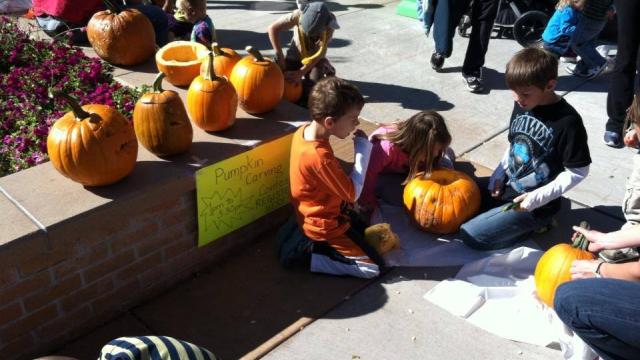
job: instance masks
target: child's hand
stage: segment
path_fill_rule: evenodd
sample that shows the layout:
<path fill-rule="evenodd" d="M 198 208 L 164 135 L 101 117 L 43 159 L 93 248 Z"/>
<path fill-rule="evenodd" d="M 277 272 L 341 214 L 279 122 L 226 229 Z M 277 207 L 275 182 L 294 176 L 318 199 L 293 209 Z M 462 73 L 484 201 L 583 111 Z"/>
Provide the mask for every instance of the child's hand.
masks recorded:
<path fill-rule="evenodd" d="M 570 268 L 570 272 L 573 279 L 578 279 L 593 278 L 596 276 L 595 271 L 602 261 L 600 260 L 574 260 Z"/>
<path fill-rule="evenodd" d="M 522 204 L 528 195 L 528 193 L 524 193 L 520 195 L 513 200 L 513 203 L 517 203 L 521 205 L 516 207 L 515 206 L 514 211 L 520 211 L 524 212 L 525 211 L 529 211 L 528 209 L 522 206 Z"/>
<path fill-rule="evenodd" d="M 367 139 L 366 138 L 368 137 L 366 133 L 362 130 L 361 129 L 357 129 L 354 133 L 354 140 L 359 137 Z"/>
<path fill-rule="evenodd" d="M 635 148 L 639 148 L 640 142 L 638 139 L 637 133 L 635 129 L 630 129 L 625 135 L 623 141 L 624 139 L 624 144 L 629 147 Z"/>
<path fill-rule="evenodd" d="M 577 236 L 584 235 L 585 239 L 590 242 L 588 249 L 591 252 L 597 253 L 603 250 L 612 249 L 617 249 L 616 242 L 611 240 L 613 239 L 609 236 L 605 236 L 606 234 L 598 231 L 587 229 L 577 226 L 573 226 L 573 229 L 575 232 L 572 238 L 573 241 Z"/>

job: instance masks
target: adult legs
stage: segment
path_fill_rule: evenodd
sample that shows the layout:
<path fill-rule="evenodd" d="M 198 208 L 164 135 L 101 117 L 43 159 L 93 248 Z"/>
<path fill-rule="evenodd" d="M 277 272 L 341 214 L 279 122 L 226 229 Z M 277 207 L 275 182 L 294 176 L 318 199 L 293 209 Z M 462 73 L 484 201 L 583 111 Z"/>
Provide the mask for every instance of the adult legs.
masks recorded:
<path fill-rule="evenodd" d="M 167 17 L 161 7 L 155 6 L 139 4 L 132 4 L 125 6 L 128 8 L 134 8 L 138 10 L 146 16 L 151 22 L 154 28 L 156 39 L 156 44 L 159 46 L 164 46 L 168 41 L 168 28 L 169 26 Z"/>
<path fill-rule="evenodd" d="M 637 300 L 640 296 L 640 282 L 614 279 L 584 279 L 571 281 L 560 285 L 556 291 L 554 301 L 554 308 L 560 319 L 601 356 L 605 359 L 637 359 L 640 352 L 640 304 Z"/>
<path fill-rule="evenodd" d="M 617 10 L 618 22 L 618 46 L 614 69 L 607 98 L 607 111 L 609 119 L 606 124 L 606 131 L 615 133 L 621 139 L 626 111 L 632 102 L 635 84 L 636 66 L 638 58 L 638 53 L 640 41 L 640 1 L 634 0 L 613 0 Z"/>
<path fill-rule="evenodd" d="M 480 69 L 484 64 L 489 42 L 498 8 L 498 0 L 475 0 L 472 7 L 471 22 L 472 29 L 468 45 L 462 70 L 463 75 L 474 76 L 480 76 Z"/>
<path fill-rule="evenodd" d="M 595 40 L 603 29 L 607 22 L 603 20 L 595 20 L 580 14 L 579 17 L 575 32 L 571 38 L 570 45 L 574 52 L 581 57 L 581 59 L 577 66 L 577 70 L 584 71 L 598 67 L 603 67 L 606 63 L 606 59 L 599 54 L 595 48 Z"/>

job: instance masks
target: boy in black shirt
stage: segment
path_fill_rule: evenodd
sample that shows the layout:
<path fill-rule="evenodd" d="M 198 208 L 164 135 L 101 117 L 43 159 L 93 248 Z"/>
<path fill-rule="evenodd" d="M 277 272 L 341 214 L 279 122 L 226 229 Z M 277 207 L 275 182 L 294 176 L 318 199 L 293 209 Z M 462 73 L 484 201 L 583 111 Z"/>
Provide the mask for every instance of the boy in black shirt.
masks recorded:
<path fill-rule="evenodd" d="M 560 208 L 560 196 L 583 180 L 587 175 L 591 161 L 587 140 L 587 135 L 581 118 L 574 108 L 555 92 L 558 65 L 556 57 L 541 49 L 527 48 L 515 54 L 506 67 L 506 82 L 515 100 L 508 133 L 509 147 L 489 180 L 488 188 L 483 186 L 483 209 L 489 209 L 463 224 L 459 236 L 470 247 L 482 250 L 490 250 L 508 247 L 524 239 L 533 232 L 549 226 L 553 216 Z"/>

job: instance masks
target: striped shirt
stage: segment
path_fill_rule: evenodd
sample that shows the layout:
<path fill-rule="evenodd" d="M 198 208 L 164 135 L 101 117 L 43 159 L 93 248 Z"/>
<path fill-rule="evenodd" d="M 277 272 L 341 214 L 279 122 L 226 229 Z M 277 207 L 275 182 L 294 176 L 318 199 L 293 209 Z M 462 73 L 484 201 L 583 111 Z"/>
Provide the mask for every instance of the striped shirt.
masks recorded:
<path fill-rule="evenodd" d="M 115 339 L 104 345 L 101 350 L 99 360 L 216 360 L 216 357 L 210 351 L 187 342 L 173 338 L 164 336 L 137 336 L 135 337 L 123 337 Z"/>
<path fill-rule="evenodd" d="M 586 17 L 597 20 L 605 20 L 607 11 L 608 11 L 612 3 L 612 0 L 585 0 L 583 11 L 583 15 Z"/>

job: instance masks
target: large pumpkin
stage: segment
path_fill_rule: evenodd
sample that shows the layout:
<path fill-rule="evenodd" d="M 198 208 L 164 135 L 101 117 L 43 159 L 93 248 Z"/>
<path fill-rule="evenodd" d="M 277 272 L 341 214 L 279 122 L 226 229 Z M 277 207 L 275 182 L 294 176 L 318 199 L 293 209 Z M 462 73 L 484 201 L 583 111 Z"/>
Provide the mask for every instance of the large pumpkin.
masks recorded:
<path fill-rule="evenodd" d="M 165 156 L 182 153 L 190 148 L 193 136 L 193 130 L 181 98 L 175 91 L 163 90 L 161 84 L 164 77 L 164 73 L 159 73 L 153 85 L 152 91 L 143 95 L 136 103 L 133 114 L 135 132 L 138 139 L 143 146 L 151 152 L 158 156 Z"/>
<path fill-rule="evenodd" d="M 479 188 L 472 179 L 462 172 L 446 169 L 437 169 L 432 172 L 430 177 L 425 179 L 420 174 L 405 186 L 403 197 L 404 205 L 417 225 L 424 230 L 441 234 L 452 233 L 458 230 L 461 224 L 473 216 L 480 209 L 481 196 Z"/>
<path fill-rule="evenodd" d="M 178 86 L 188 86 L 195 77 L 199 75 L 201 64 L 206 57 L 209 51 L 206 46 L 196 42 L 184 41 L 174 41 L 165 45 L 156 53 L 155 58 L 158 70 L 166 75 L 166 79 L 172 84 Z"/>
<path fill-rule="evenodd" d="M 144 62 L 152 56 L 155 51 L 155 32 L 149 19 L 139 11 L 135 9 L 126 9 L 119 11 L 115 5 L 108 0 L 104 0 L 107 10 L 97 12 L 92 17 L 87 26 L 87 33 L 88 39 L 98 56 L 110 63 L 118 65 L 136 65 Z"/>
<path fill-rule="evenodd" d="M 213 53 L 209 52 L 209 66 L 203 77 L 200 75 L 195 78 L 188 89 L 187 98 L 187 107 L 190 118 L 197 126 L 206 131 L 218 131 L 223 130 L 233 125 L 235 121 L 238 102 L 238 97 L 233 86 L 226 78 L 217 76 L 214 69 Z"/>
<path fill-rule="evenodd" d="M 540 300 L 548 306 L 553 307 L 555 292 L 558 286 L 563 283 L 571 280 L 570 268 L 574 260 L 589 260 L 594 259 L 594 255 L 587 251 L 589 243 L 583 235 L 578 235 L 572 245 L 564 243 L 558 244 L 547 250 L 539 260 L 536 266 L 534 274 L 534 278 L 537 294 Z M 579 225 L 584 228 L 590 227 L 585 221 Z"/>
<path fill-rule="evenodd" d="M 296 103 L 301 97 L 303 92 L 302 81 L 298 81 L 294 83 L 289 81 L 285 81 L 284 85 L 284 89 L 283 98 L 289 102 Z"/>
<path fill-rule="evenodd" d="M 220 48 L 218 43 L 214 42 L 212 45 L 212 50 L 215 56 L 214 61 L 214 67 L 215 73 L 228 79 L 230 79 L 231 74 L 232 70 L 236 63 L 240 61 L 242 57 L 238 54 L 232 49 L 228 48 Z M 200 69 L 200 74 L 203 75 L 205 74 L 209 65 L 208 62 L 208 57 L 205 57 L 202 62 Z"/>
<path fill-rule="evenodd" d="M 232 71 L 230 80 L 237 92 L 240 104 L 243 109 L 249 113 L 263 113 L 272 110 L 282 98 L 284 87 L 284 77 L 278 65 L 269 59 L 264 57 L 256 50 L 249 46 L 245 49 L 250 53 L 235 65 Z"/>
<path fill-rule="evenodd" d="M 65 98 L 72 107 L 72 111 L 66 114 L 54 123 L 48 135 L 47 142 L 48 154 L 53 165 L 61 174 L 75 181 L 87 186 L 98 186 L 112 184 L 127 176 L 133 169 L 136 162 L 138 146 L 132 124 L 113 108 L 105 105 L 93 104 L 80 107 L 76 101 L 67 95 L 56 94 Z"/>

